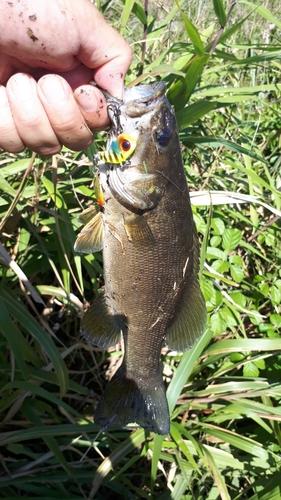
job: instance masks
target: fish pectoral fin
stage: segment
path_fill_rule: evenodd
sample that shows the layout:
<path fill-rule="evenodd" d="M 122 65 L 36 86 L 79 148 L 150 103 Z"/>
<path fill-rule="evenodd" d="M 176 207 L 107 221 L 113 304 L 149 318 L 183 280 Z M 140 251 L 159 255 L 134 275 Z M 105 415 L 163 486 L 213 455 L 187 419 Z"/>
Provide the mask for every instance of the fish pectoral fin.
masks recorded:
<path fill-rule="evenodd" d="M 152 232 L 144 216 L 140 215 L 133 214 L 129 215 L 125 214 L 124 217 L 124 224 L 126 233 L 129 241 L 136 245 L 147 246 L 155 245 L 155 240 Z"/>
<path fill-rule="evenodd" d="M 181 296 L 179 304 L 177 306 L 177 312 L 174 321 L 167 330 L 165 344 L 172 350 L 183 352 L 191 348 L 201 336 L 204 330 L 206 321 L 206 307 L 204 298 L 200 288 L 198 276 L 199 261 L 198 252 L 198 242 L 197 235 L 195 232 L 194 237 L 194 243 L 195 249 L 193 259 L 194 262 L 192 275 Z"/>
<path fill-rule="evenodd" d="M 77 252 L 84 253 L 88 254 L 93 253 L 100 251 L 103 247 L 104 226 L 103 223 L 103 214 L 98 207 L 98 212 L 96 212 L 94 216 L 94 211 L 92 211 L 92 215 L 90 217 L 90 212 L 86 214 L 87 210 L 83 212 L 80 216 L 80 220 L 88 221 L 79 234 L 75 242 L 74 246 L 74 250 Z"/>
<path fill-rule="evenodd" d="M 109 347 L 114 346 L 120 341 L 121 335 L 121 331 L 123 326 L 121 318 L 115 316 L 111 313 L 106 301 L 106 297 L 104 291 L 102 292 L 89 308 L 86 312 L 82 320 L 80 329 L 82 334 L 91 342 L 98 347 L 105 349 Z"/>
<path fill-rule="evenodd" d="M 111 426 L 124 426 L 130 423 L 136 423 L 143 428 L 161 435 L 165 435 L 169 433 L 170 427 L 170 421 L 165 388 L 160 370 L 151 378 L 145 382 L 140 380 L 128 378 L 124 369 L 124 364 L 122 364 L 108 384 L 95 412 L 94 418 L 94 422 L 100 425 L 105 429 Z"/>

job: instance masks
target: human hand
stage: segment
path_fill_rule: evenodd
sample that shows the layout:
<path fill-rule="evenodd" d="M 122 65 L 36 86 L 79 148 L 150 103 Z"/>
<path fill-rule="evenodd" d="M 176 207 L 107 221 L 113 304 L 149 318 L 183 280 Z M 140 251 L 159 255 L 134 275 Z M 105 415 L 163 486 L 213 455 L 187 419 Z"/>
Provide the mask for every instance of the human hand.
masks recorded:
<path fill-rule="evenodd" d="M 118 98 L 122 98 L 124 78 L 132 59 L 131 49 L 125 41 L 113 28 L 108 25 L 102 16 L 89 0 L 35 0 L 0 0 L 0 148 L 13 153 L 21 152 L 27 147 L 42 155 L 50 155 L 58 153 L 63 145 L 78 151 L 87 147 L 92 143 L 93 135 L 90 129 L 103 129 L 108 123 L 107 106 L 103 94 L 89 83 L 92 79 L 102 88 Z"/>

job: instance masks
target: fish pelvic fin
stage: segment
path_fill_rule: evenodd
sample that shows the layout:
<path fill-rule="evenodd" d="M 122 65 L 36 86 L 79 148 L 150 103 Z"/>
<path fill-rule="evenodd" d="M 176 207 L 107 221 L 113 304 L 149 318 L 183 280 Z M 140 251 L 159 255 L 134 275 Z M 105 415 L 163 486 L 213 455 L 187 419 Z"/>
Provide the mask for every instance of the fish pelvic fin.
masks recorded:
<path fill-rule="evenodd" d="M 195 248 L 194 257 L 194 267 L 189 286 L 186 287 L 183 293 L 179 304 L 177 308 L 177 314 L 173 322 L 167 330 L 165 344 L 172 350 L 183 352 L 191 348 L 201 336 L 203 334 L 206 322 L 206 306 L 204 297 L 200 288 L 198 276 L 199 261 L 198 248 L 198 240 L 196 232 L 194 232 L 194 244 Z"/>
<path fill-rule="evenodd" d="M 153 379 L 149 379 L 146 381 L 141 380 L 139 381 L 128 377 L 124 371 L 124 361 L 108 384 L 95 412 L 94 419 L 95 423 L 102 426 L 105 429 L 111 426 L 124 426 L 130 423 L 135 423 L 147 430 L 163 435 L 169 434 L 170 429 L 170 419 L 164 384 L 160 370 L 158 375 Z"/>
<path fill-rule="evenodd" d="M 124 319 L 116 316 L 111 313 L 106 301 L 106 296 L 104 290 L 101 293 L 89 308 L 83 317 L 80 330 L 82 334 L 88 340 L 98 347 L 105 349 L 109 347 L 114 346 L 120 341 L 121 335 L 121 329 L 124 328 Z"/>

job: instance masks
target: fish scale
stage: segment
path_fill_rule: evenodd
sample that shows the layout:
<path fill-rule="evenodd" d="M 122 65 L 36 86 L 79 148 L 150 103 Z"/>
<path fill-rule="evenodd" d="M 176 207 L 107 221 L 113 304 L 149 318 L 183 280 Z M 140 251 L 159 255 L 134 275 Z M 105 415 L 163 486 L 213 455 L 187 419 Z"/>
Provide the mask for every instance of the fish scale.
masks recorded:
<path fill-rule="evenodd" d="M 206 313 L 204 300 L 198 282 L 199 259 L 198 240 L 193 220 L 188 189 L 182 163 L 180 146 L 174 113 L 165 96 L 165 86 L 161 82 L 155 85 L 137 87 L 125 92 L 125 102 L 111 103 L 111 111 L 116 106 L 116 128 L 135 140 L 135 148 L 129 159 L 124 163 L 113 165 L 100 161 L 97 166 L 104 203 L 102 211 L 95 217 L 94 231 L 97 231 L 97 217 L 103 227 L 102 235 L 105 287 L 83 318 L 81 332 L 96 345 L 105 348 L 118 342 L 121 330 L 124 340 L 124 357 L 121 365 L 108 384 L 95 412 L 95 422 L 106 428 L 110 425 L 124 426 L 130 422 L 160 434 L 167 434 L 171 426 L 161 369 L 160 356 L 163 345 L 179 351 L 189 349 L 201 335 L 204 329 Z M 82 234 L 77 245 L 89 249 L 90 244 L 83 242 L 84 238 L 91 238 L 97 248 L 97 236 L 89 234 L 89 222 L 87 232 Z M 113 125 L 109 145 L 115 139 Z"/>

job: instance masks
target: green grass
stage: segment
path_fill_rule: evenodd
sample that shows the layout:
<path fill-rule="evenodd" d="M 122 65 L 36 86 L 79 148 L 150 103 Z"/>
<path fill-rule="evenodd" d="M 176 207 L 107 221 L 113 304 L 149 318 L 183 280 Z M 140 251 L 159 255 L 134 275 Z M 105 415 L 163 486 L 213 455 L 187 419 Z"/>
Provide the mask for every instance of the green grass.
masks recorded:
<path fill-rule="evenodd" d="M 163 350 L 164 373 L 172 422 L 170 437 L 157 436 L 143 430 L 114 429 L 101 433 L 93 421 L 93 409 L 121 354 L 121 349 L 104 352 L 89 345 L 79 332 L 80 317 L 103 283 L 101 254 L 79 256 L 72 251 L 78 227 L 77 215 L 93 196 L 92 176 L 90 172 L 92 150 L 75 154 L 65 149 L 53 159 L 45 160 L 26 151 L 18 155 L 2 153 L 0 159 L 0 215 L 1 221 L 0 280 L 0 391 L 1 499 L 104 499 L 217 500 L 281 500 L 281 446 L 281 247 L 280 243 L 281 190 L 280 160 L 281 148 L 281 20 L 277 1 L 266 1 L 259 5 L 241 0 L 235 7 L 216 47 L 213 42 L 226 16 L 224 2 L 178 2 L 183 11 L 173 2 L 149 3 L 147 42 L 144 59 L 142 48 L 143 30 L 146 19 L 142 3 L 110 1 L 100 5 L 106 17 L 133 45 L 135 57 L 127 78 L 127 85 L 164 79 L 167 83 L 169 99 L 176 108 L 185 167 L 193 204 L 194 216 L 201 243 L 201 281 L 207 304 L 208 318 L 206 331 L 197 345 L 184 355 Z M 104 133 L 96 138 L 95 148 L 103 149 Z"/>

